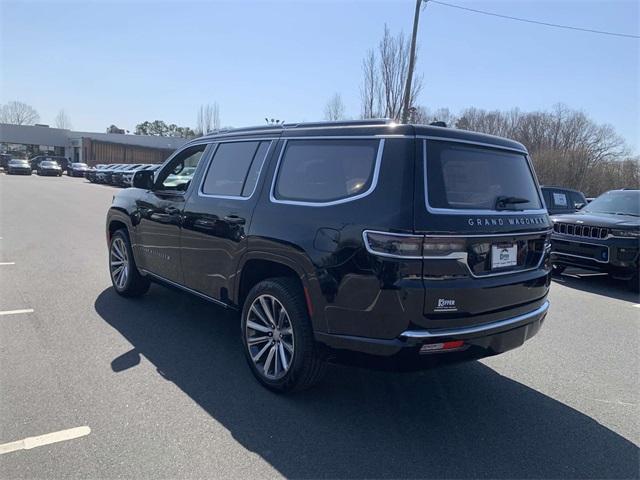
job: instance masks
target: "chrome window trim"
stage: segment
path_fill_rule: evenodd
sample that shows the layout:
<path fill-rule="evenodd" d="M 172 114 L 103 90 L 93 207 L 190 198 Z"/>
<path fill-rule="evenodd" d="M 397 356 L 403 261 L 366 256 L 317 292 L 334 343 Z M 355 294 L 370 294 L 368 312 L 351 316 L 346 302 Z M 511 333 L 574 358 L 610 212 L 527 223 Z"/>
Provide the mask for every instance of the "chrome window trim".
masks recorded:
<path fill-rule="evenodd" d="M 435 140 L 489 147 L 495 149 L 516 152 L 524 155 L 530 172 L 536 188 L 540 203 L 543 207 L 545 204 L 527 152 L 522 150 L 477 142 L 462 140 L 446 137 L 442 137 L 422 136 L 423 142 L 423 175 L 425 204 L 428 212 L 434 214 L 474 215 L 530 215 L 534 214 L 541 215 L 548 215 L 548 211 L 544 208 L 539 209 L 511 211 L 509 210 L 495 210 L 463 209 L 459 209 L 432 207 L 429 202 L 428 187 L 427 160 L 427 140 Z"/>
<path fill-rule="evenodd" d="M 549 234 L 550 230 L 528 233 L 504 234 L 480 235 L 427 235 L 401 234 L 367 229 L 362 231 L 362 235 L 366 250 L 373 255 L 388 258 L 411 260 L 456 260 L 462 262 L 472 278 L 479 279 L 506 275 L 523 273 L 539 269 L 544 261 L 545 256 L 549 253 L 550 245 L 545 244 L 543 251 L 537 264 L 533 267 L 522 269 L 490 273 L 479 275 L 475 274 L 468 265 L 468 252 L 453 252 L 445 256 L 405 256 L 393 254 L 377 252 L 370 247 L 366 235 L 368 233 L 380 234 L 394 236 L 405 237 L 428 238 L 474 238 L 527 235 L 536 234 Z"/>
<path fill-rule="evenodd" d="M 225 141 L 215 142 L 215 147 L 208 161 L 201 179 L 197 193 L 198 197 L 209 198 L 216 198 L 236 200 L 248 200 L 252 198 L 257 188 L 264 166 L 274 144 L 275 138 L 267 138 L 259 140 L 257 139 L 242 139 L 238 140 L 232 139 Z M 204 183 L 212 163 L 215 159 L 215 155 L 220 145 L 226 143 L 233 143 L 251 141 L 255 141 L 259 143 L 263 141 L 268 141 L 270 142 L 259 169 L 257 179 L 251 194 L 247 197 L 241 196 L 208 194 L 203 192 Z"/>
<path fill-rule="evenodd" d="M 446 337 L 453 337 L 490 331 L 500 328 L 508 327 L 536 317 L 541 317 L 547 313 L 549 308 L 549 301 L 547 299 L 541 306 L 530 312 L 506 319 L 468 327 L 443 329 L 434 331 L 424 330 L 408 330 L 399 335 L 401 338 L 422 339 L 426 339 Z"/>
<path fill-rule="evenodd" d="M 269 196 L 271 203 L 302 206 L 317 207 L 321 207 L 332 206 L 358 200 L 371 194 L 377 186 L 385 142 L 385 138 L 371 136 L 359 138 L 355 136 L 344 137 L 329 136 L 325 137 L 312 137 L 306 138 L 302 137 L 286 138 L 284 140 L 273 175 Z M 373 175 L 370 186 L 365 192 L 352 196 L 347 197 L 342 199 L 325 202 L 318 202 L 287 200 L 281 200 L 276 198 L 274 193 L 282 159 L 286 150 L 287 143 L 291 140 L 328 139 L 363 139 L 361 138 L 373 139 L 377 139 L 379 143 L 374 166 Z"/>

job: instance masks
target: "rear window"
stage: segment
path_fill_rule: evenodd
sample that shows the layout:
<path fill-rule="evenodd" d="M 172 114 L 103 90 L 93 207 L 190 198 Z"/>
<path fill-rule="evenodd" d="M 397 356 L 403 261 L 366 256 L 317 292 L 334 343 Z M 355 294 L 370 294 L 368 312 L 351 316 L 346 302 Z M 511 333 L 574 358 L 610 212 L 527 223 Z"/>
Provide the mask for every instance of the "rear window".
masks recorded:
<path fill-rule="evenodd" d="M 333 139 L 331 140 L 288 140 L 281 160 L 274 192 L 276 199 L 317 203 L 323 203 L 350 198 L 367 192 L 372 185 L 377 156 L 381 140 L 370 139 Z"/>
<path fill-rule="evenodd" d="M 525 210 L 542 208 L 536 185 L 526 157 L 519 153 L 449 142 L 429 141 L 427 145 L 427 180 L 428 202 L 431 208 L 470 210 Z"/>

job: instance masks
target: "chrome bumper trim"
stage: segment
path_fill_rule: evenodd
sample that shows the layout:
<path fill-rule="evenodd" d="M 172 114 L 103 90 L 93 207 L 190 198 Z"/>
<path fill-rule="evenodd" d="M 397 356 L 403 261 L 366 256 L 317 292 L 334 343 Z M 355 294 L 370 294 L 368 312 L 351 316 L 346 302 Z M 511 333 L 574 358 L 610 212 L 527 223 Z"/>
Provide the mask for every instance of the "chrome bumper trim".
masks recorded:
<path fill-rule="evenodd" d="M 543 305 L 533 311 L 514 317 L 499 321 L 469 327 L 446 329 L 439 329 L 435 331 L 421 330 L 407 330 L 400 335 L 400 338 L 417 339 L 427 339 L 447 337 L 454 337 L 471 334 L 489 332 L 493 330 L 500 329 L 521 323 L 527 320 L 532 320 L 537 317 L 541 318 L 547 313 L 549 306 L 549 302 L 545 301 Z"/>

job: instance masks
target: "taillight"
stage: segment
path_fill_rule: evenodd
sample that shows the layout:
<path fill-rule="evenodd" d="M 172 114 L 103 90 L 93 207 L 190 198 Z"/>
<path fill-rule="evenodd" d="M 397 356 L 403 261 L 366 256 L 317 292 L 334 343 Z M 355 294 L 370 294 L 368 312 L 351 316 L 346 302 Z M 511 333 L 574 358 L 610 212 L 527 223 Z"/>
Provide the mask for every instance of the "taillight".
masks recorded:
<path fill-rule="evenodd" d="M 383 232 L 365 231 L 363 235 L 367 249 L 371 253 L 382 256 L 401 258 L 412 258 L 416 259 L 429 258 L 442 258 L 466 255 L 466 245 L 463 239 L 441 237 L 427 237 L 420 235 L 396 234 Z"/>
<path fill-rule="evenodd" d="M 423 256 L 426 257 L 438 257 L 437 258 L 450 256 L 466 252 L 466 246 L 464 240 L 453 238 L 425 237 L 423 245 Z"/>
<path fill-rule="evenodd" d="M 364 231 L 363 236 L 367 250 L 371 253 L 382 256 L 401 258 L 422 258 L 422 248 L 423 236 Z"/>

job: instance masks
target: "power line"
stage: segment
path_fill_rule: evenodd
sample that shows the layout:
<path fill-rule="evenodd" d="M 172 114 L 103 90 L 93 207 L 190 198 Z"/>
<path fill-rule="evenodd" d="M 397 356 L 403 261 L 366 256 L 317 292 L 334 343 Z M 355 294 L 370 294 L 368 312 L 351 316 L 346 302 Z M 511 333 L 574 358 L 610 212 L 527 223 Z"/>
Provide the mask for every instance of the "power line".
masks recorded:
<path fill-rule="evenodd" d="M 499 14 L 457 5 L 451 4 L 437 0 L 423 0 L 427 3 L 434 3 L 445 6 L 459 9 L 481 14 L 485 15 L 492 16 L 529 23 L 552 27 L 586 32 L 606 35 L 631 38 L 640 39 L 640 35 L 627 34 L 623 33 L 604 31 L 559 24 L 552 23 L 533 20 Z"/>

